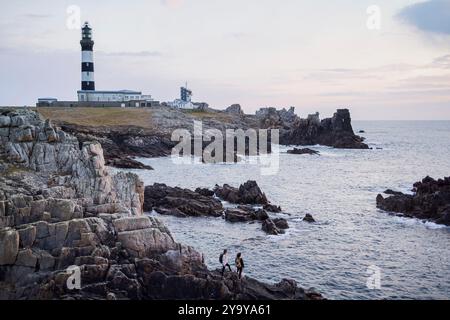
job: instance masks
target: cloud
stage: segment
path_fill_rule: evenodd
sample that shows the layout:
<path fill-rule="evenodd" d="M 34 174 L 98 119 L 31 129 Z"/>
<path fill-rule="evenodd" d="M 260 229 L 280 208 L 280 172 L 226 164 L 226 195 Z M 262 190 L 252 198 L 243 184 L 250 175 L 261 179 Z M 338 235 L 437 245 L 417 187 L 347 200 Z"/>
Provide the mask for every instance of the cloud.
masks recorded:
<path fill-rule="evenodd" d="M 450 35 L 450 0 L 428 0 L 430 1 L 421 2 L 410 5 L 404 8 L 398 13 L 397 17 L 403 21 L 425 32 L 439 34 Z"/>
<path fill-rule="evenodd" d="M 24 17 L 31 19 L 44 19 L 52 17 L 52 16 L 48 14 L 44 14 L 28 13 L 30 14 L 25 14 Z"/>
<path fill-rule="evenodd" d="M 161 0 L 162 4 L 170 8 L 175 9 L 176 9 L 182 6 L 184 2 L 184 0 Z"/>
<path fill-rule="evenodd" d="M 232 32 L 227 34 L 226 33 L 225 37 L 228 38 L 240 40 L 248 36 L 249 35 L 243 32 Z"/>
<path fill-rule="evenodd" d="M 443 69 L 450 69 L 450 54 L 448 54 L 443 56 L 435 58 L 432 63 L 432 66 L 435 67 Z"/>
<path fill-rule="evenodd" d="M 142 58 L 149 57 L 158 57 L 162 56 L 161 52 L 155 51 L 141 51 L 137 52 L 98 52 L 98 54 L 106 56 L 121 57 L 144 57 Z"/>

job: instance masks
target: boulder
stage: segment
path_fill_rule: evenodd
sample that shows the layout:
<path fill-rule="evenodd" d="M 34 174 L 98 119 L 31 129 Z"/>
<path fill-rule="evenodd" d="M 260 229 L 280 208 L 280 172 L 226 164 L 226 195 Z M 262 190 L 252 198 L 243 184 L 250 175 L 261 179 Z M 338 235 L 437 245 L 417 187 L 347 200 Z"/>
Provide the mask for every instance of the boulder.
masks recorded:
<path fill-rule="evenodd" d="M 39 270 L 46 271 L 48 270 L 52 270 L 54 268 L 56 260 L 51 254 L 46 251 L 40 251 L 38 257 Z"/>
<path fill-rule="evenodd" d="M 150 170 L 154 170 L 151 166 L 147 165 L 144 164 L 140 162 L 129 157 L 122 156 L 122 157 L 116 156 L 118 157 L 109 157 L 109 158 L 105 160 L 106 165 L 118 168 L 125 169 L 133 169 Z"/>
<path fill-rule="evenodd" d="M 21 266 L 33 268 L 35 268 L 38 260 L 37 256 L 33 253 L 31 249 L 25 249 L 19 251 L 17 256 L 16 265 Z"/>
<path fill-rule="evenodd" d="M 126 231 L 129 231 L 145 229 L 150 228 L 152 227 L 152 223 L 148 216 L 140 216 L 138 217 L 126 217 L 114 220 L 113 223 L 116 232 L 118 233 Z"/>
<path fill-rule="evenodd" d="M 194 191 L 197 193 L 207 197 L 213 197 L 215 194 L 216 193 L 212 190 L 205 188 L 198 188 Z"/>
<path fill-rule="evenodd" d="M 265 204 L 263 207 L 264 210 L 275 213 L 279 213 L 283 211 L 282 210 L 280 206 L 278 206 L 270 204 Z"/>
<path fill-rule="evenodd" d="M 0 116 L 0 128 L 2 128 L 9 127 L 11 124 L 11 118 L 8 116 Z"/>
<path fill-rule="evenodd" d="M 158 207 L 154 210 L 159 214 L 164 215 L 177 217 L 180 218 L 186 218 L 189 216 L 180 210 L 176 208 L 171 208 L 169 209 Z"/>
<path fill-rule="evenodd" d="M 300 149 L 296 148 L 287 151 L 288 154 L 301 155 L 307 154 L 312 155 L 317 155 L 321 154 L 317 151 L 307 148 Z"/>
<path fill-rule="evenodd" d="M 304 218 L 303 217 L 303 221 L 310 223 L 312 223 L 316 222 L 312 215 L 310 214 L 306 214 Z"/>
<path fill-rule="evenodd" d="M 388 195 L 401 195 L 404 193 L 396 191 L 389 189 L 383 192 Z"/>
<path fill-rule="evenodd" d="M 59 221 L 67 221 L 73 218 L 74 212 L 76 207 L 76 203 L 74 201 L 66 199 L 50 199 L 47 203 L 47 209 L 46 211 L 50 213 L 52 217 L 53 218 L 57 219 Z"/>
<path fill-rule="evenodd" d="M 134 257 L 139 257 L 141 258 L 153 253 L 163 253 L 177 248 L 177 245 L 169 235 L 165 233 L 163 233 L 159 230 L 154 228 L 149 228 L 145 229 L 129 231 L 126 231 L 118 233 L 118 239 L 121 243 L 124 249 L 127 250 L 130 255 Z"/>
<path fill-rule="evenodd" d="M 227 113 L 233 114 L 241 116 L 245 114 L 244 113 L 242 110 L 241 106 L 238 104 L 233 104 L 224 111 Z"/>
<path fill-rule="evenodd" d="M 289 225 L 286 219 L 282 218 L 274 218 L 273 221 L 278 229 L 284 230 L 289 229 Z"/>
<path fill-rule="evenodd" d="M 238 189 L 230 186 L 226 184 L 221 187 L 217 186 L 215 188 L 215 194 L 220 198 L 231 203 L 240 204 L 255 204 L 265 205 L 269 204 L 266 196 L 261 190 L 255 181 L 248 181 L 241 185 Z"/>
<path fill-rule="evenodd" d="M 148 212 L 155 210 L 163 214 L 169 214 L 182 217 L 183 216 L 207 216 L 220 217 L 223 213 L 223 207 L 221 202 L 212 196 L 203 195 L 203 194 L 186 189 L 169 187 L 164 184 L 153 184 L 155 185 L 145 187 L 145 191 L 144 210 Z"/>
<path fill-rule="evenodd" d="M 255 216 L 253 212 L 245 211 L 247 210 L 237 209 L 226 209 L 225 214 L 225 220 L 232 223 L 241 222 L 248 222 L 253 221 L 255 220 Z"/>
<path fill-rule="evenodd" d="M 15 263 L 19 250 L 19 234 L 16 230 L 8 229 L 0 230 L 0 266 L 5 265 L 11 265 Z"/>
<path fill-rule="evenodd" d="M 17 231 L 19 232 L 20 246 L 21 248 L 25 248 L 32 247 L 35 241 L 36 237 L 36 227 L 34 226 L 28 226 L 26 227 Z"/>
<path fill-rule="evenodd" d="M 271 235 L 276 235 L 283 234 L 284 232 L 284 231 L 278 228 L 272 219 L 266 219 L 262 224 L 262 230 L 268 234 Z"/>

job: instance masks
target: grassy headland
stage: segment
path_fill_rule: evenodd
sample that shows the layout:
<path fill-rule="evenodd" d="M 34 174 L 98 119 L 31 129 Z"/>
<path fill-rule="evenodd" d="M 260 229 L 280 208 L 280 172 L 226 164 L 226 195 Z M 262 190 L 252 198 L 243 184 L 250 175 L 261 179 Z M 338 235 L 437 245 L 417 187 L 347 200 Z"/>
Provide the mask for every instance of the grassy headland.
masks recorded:
<path fill-rule="evenodd" d="M 99 126 L 136 126 L 146 128 L 153 128 L 152 117 L 152 110 L 147 108 L 75 108 L 65 108 L 41 107 L 36 109 L 44 118 L 53 120 L 59 122 L 63 122 L 83 126 L 90 126 L 94 127 Z"/>

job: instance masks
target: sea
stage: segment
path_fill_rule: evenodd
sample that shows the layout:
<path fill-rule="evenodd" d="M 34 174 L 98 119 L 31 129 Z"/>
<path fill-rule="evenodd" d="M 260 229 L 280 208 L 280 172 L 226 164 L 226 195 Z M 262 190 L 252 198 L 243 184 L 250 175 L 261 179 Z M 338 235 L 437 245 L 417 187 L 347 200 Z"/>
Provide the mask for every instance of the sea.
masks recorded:
<path fill-rule="evenodd" d="M 169 158 L 138 159 L 156 170 L 131 170 L 139 175 L 146 185 L 157 183 L 193 189 L 199 187 L 212 188 L 216 185 L 230 184 L 237 187 L 248 180 L 255 180 L 272 203 L 281 206 L 284 213 L 271 216 L 287 218 L 290 228 L 283 236 L 269 236 L 263 232 L 259 223 L 229 223 L 221 218 L 179 218 L 159 215 L 154 212 L 146 213 L 158 217 L 168 226 L 177 241 L 191 246 L 203 253 L 208 267 L 212 269 L 220 268 L 219 255 L 227 247 L 233 261 L 236 253 L 241 252 L 245 261 L 245 275 L 274 284 L 285 278 L 296 280 L 300 286 L 317 290 L 330 299 L 450 299 L 450 228 L 423 221 L 395 216 L 376 208 L 376 196 L 387 189 L 410 193 L 414 183 L 427 176 L 438 178 L 450 175 L 450 121 L 353 121 L 353 129 L 365 137 L 372 150 L 346 150 L 320 146 L 309 147 L 320 152 L 320 156 L 286 154 L 290 147 L 280 146 L 274 155 L 279 168 L 269 175 L 261 169 L 265 164 L 256 157 L 248 158 L 238 164 L 181 164 Z M 312 224 L 301 221 L 305 214 L 312 214 L 317 222 Z"/>

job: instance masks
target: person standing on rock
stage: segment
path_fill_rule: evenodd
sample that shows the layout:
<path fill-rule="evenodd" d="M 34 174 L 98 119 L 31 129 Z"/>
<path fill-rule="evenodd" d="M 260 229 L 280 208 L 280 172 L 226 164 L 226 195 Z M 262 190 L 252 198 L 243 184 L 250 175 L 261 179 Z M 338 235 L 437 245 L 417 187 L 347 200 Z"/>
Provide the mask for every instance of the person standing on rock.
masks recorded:
<path fill-rule="evenodd" d="M 245 266 L 244 265 L 244 261 L 241 253 L 238 253 L 235 260 L 235 264 L 237 269 L 237 272 L 238 274 L 240 280 L 242 277 L 243 270 Z"/>
<path fill-rule="evenodd" d="M 222 276 L 224 276 L 224 273 L 226 269 L 227 266 L 229 270 L 231 273 L 231 267 L 228 262 L 228 252 L 226 248 L 221 255 L 220 254 L 219 260 L 222 265 Z"/>

